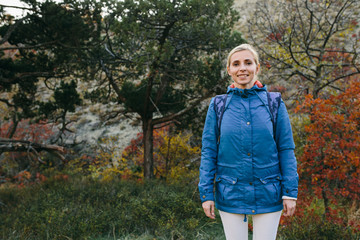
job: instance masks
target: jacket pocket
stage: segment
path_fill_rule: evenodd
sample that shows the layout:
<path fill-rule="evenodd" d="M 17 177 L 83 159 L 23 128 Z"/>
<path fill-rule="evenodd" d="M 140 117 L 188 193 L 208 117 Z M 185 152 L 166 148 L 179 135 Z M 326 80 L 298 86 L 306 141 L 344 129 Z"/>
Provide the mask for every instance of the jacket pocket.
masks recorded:
<path fill-rule="evenodd" d="M 234 177 L 222 175 L 218 175 L 215 180 L 216 182 L 216 199 L 220 205 L 226 206 L 233 207 L 239 206 L 239 201 L 243 199 L 244 194 L 243 193 L 243 188 L 238 183 L 238 179 Z"/>
<path fill-rule="evenodd" d="M 261 183 L 260 185 L 256 186 L 255 191 L 256 202 L 260 204 L 269 205 L 279 204 L 281 201 L 281 183 L 280 185 L 281 176 L 277 175 L 278 176 L 270 176 L 263 179 L 259 179 Z"/>

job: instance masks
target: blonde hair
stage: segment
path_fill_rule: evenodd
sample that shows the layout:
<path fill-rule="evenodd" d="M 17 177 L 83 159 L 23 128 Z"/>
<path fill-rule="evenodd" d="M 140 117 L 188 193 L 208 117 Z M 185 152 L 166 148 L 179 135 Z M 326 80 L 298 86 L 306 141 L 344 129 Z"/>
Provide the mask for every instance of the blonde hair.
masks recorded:
<path fill-rule="evenodd" d="M 250 51 L 253 55 L 255 60 L 256 65 L 260 64 L 259 63 L 259 56 L 257 52 L 254 48 L 254 47 L 249 44 L 242 44 L 232 49 L 228 55 L 227 62 L 227 68 L 230 67 L 230 60 L 232 55 L 237 52 L 241 51 L 246 50 Z"/>

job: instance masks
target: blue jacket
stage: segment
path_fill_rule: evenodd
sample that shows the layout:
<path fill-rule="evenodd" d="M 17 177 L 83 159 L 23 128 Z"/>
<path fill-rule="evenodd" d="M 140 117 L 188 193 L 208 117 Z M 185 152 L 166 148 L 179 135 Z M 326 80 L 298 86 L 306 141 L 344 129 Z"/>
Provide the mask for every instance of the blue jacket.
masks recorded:
<path fill-rule="evenodd" d="M 276 123 L 276 133 L 274 133 L 266 92 L 266 86 L 260 88 L 256 85 L 250 89 L 228 88 L 228 96 L 221 126 L 219 144 L 217 140 L 217 124 L 213 98 L 210 103 L 203 132 L 199 188 L 201 201 L 214 200 L 218 209 L 226 212 L 244 214 L 258 214 L 278 211 L 282 210 L 282 196 L 297 198 L 298 184 L 297 164 L 294 152 L 295 145 L 293 139 L 289 117 L 284 102 L 281 100 Z"/>

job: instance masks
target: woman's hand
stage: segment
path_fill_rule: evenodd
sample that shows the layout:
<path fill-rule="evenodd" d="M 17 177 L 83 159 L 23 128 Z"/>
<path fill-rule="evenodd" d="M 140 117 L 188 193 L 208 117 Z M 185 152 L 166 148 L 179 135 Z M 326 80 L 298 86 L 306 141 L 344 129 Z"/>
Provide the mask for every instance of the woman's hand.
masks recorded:
<path fill-rule="evenodd" d="M 292 216 L 295 212 L 296 204 L 296 200 L 290 199 L 283 199 L 284 215 L 285 216 Z"/>
<path fill-rule="evenodd" d="M 202 206 L 207 217 L 212 218 L 210 219 L 215 219 L 215 205 L 214 201 L 206 201 L 202 203 Z"/>

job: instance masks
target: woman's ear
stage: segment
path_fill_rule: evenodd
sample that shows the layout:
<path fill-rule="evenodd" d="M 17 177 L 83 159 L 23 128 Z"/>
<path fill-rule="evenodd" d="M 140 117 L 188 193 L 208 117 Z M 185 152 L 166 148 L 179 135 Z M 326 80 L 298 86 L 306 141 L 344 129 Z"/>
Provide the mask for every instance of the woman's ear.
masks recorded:
<path fill-rule="evenodd" d="M 229 76 L 231 76 L 230 72 L 230 68 L 231 67 L 227 66 L 227 72 Z"/>
<path fill-rule="evenodd" d="M 260 71 L 260 63 L 259 63 L 256 68 L 256 73 L 257 75 Z"/>

